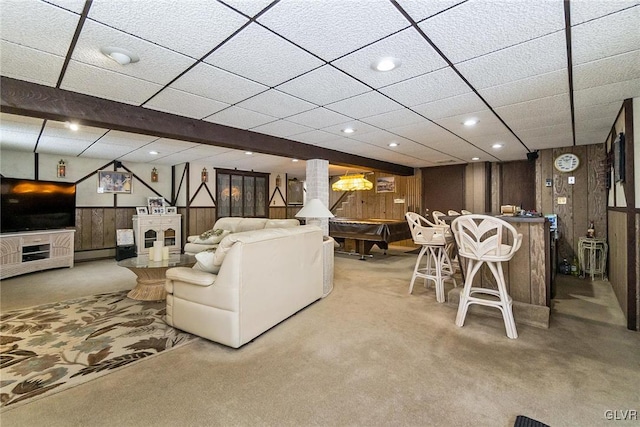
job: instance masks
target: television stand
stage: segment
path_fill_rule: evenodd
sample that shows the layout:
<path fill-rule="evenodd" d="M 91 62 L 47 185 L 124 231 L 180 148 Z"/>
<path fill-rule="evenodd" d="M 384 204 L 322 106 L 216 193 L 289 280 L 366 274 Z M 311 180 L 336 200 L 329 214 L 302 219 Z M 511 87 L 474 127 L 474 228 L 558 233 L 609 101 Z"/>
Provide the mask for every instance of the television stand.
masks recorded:
<path fill-rule="evenodd" d="M 74 229 L 64 229 L 60 230 L 46 230 L 0 234 L 0 280 L 18 275 L 49 269 L 63 267 L 73 267 L 74 259 Z"/>

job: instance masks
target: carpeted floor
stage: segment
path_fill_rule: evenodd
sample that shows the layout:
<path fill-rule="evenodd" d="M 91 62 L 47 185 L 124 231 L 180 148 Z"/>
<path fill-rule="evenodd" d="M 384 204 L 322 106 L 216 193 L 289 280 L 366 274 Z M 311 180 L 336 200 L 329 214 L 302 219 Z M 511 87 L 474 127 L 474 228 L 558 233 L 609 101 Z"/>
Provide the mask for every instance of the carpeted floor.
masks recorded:
<path fill-rule="evenodd" d="M 364 261 L 345 255 L 336 255 L 334 291 L 325 299 L 318 301 L 236 351 L 202 339 L 48 397 L 21 406 L 0 414 L 2 426 L 47 425 L 54 426 L 172 426 L 176 425 L 301 426 L 512 426 L 520 414 L 552 426 L 608 426 L 607 411 L 640 409 L 637 386 L 640 382 L 640 335 L 607 318 L 609 310 L 602 310 L 599 317 L 585 318 L 573 306 L 568 314 L 561 307 L 578 305 L 583 298 L 565 293 L 561 304 L 553 308 L 549 330 L 518 325 L 518 340 L 507 339 L 501 319 L 471 314 L 462 329 L 454 325 L 455 309 L 435 302 L 434 289 L 416 286 L 411 296 L 407 290 L 416 255 L 405 253 L 406 249 Z M 25 283 L 46 281 L 39 278 L 63 271 L 63 281 L 48 282 L 54 296 L 62 292 L 91 294 L 92 283 L 78 268 L 92 272 L 102 290 L 102 276 L 114 275 L 116 286 L 134 285 L 135 277 L 124 274 L 114 261 L 80 264 L 73 269 L 31 275 L 0 282 L 3 308 L 20 302 L 4 301 L 18 295 L 30 300 L 25 289 L 15 289 Z M 47 287 L 31 288 L 37 299 L 46 299 Z M 576 279 L 578 289 L 592 287 L 590 280 Z M 615 426 L 637 425 L 637 422 L 617 420 Z"/>

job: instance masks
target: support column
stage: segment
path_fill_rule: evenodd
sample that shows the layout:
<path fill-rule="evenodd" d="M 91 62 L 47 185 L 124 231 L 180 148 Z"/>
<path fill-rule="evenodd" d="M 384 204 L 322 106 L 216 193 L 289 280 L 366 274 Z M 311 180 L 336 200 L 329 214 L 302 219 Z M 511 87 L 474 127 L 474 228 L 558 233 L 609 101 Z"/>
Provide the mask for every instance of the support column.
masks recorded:
<path fill-rule="evenodd" d="M 329 198 L 329 162 L 326 160 L 318 159 L 306 160 L 306 200 L 317 198 L 328 208 Z M 325 236 L 329 235 L 328 224 L 328 219 L 321 219 L 321 227 Z"/>

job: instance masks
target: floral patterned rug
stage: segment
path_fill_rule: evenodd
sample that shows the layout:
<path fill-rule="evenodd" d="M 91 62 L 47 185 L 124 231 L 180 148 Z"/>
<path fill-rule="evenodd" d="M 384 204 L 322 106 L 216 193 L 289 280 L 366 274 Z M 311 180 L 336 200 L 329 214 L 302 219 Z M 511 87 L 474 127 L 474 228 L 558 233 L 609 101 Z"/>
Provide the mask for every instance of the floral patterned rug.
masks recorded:
<path fill-rule="evenodd" d="M 168 326 L 163 320 L 166 305 L 164 301 L 157 302 L 137 301 L 128 298 L 125 291 L 87 297 L 3 313 L 0 317 L 0 402 L 2 411 L 37 398 L 45 396 L 85 382 L 142 359 L 193 341 L 196 337 Z"/>

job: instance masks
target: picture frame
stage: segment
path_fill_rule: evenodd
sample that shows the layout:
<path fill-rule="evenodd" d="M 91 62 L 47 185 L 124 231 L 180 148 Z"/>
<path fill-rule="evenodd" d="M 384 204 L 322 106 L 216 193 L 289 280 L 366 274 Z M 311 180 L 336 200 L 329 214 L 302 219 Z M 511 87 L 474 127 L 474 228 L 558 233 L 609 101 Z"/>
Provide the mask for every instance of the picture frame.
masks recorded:
<path fill-rule="evenodd" d="M 136 207 L 136 214 L 139 215 L 147 215 L 148 213 L 148 208 L 147 206 L 144 206 L 140 207 Z"/>
<path fill-rule="evenodd" d="M 395 192 L 395 177 L 380 177 L 376 179 L 376 193 L 384 193 L 388 192 L 393 193 Z"/>
<path fill-rule="evenodd" d="M 173 206 L 168 206 L 170 207 L 165 207 L 164 212 L 166 214 L 177 214 L 177 207 Z"/>
<path fill-rule="evenodd" d="M 132 194 L 132 173 L 130 172 L 99 170 L 97 174 L 98 181 L 97 186 L 97 193 L 115 193 Z"/>
<path fill-rule="evenodd" d="M 133 229 L 117 229 L 116 234 L 117 246 L 122 246 L 133 245 L 134 243 L 134 233 Z"/>
<path fill-rule="evenodd" d="M 304 201 L 304 182 L 295 178 L 288 180 L 287 187 L 287 205 L 303 205 Z"/>
<path fill-rule="evenodd" d="M 164 210 L 165 202 L 163 197 L 147 197 L 148 213 L 151 214 L 163 214 Z M 156 208 L 162 208 L 161 212 Z"/>

